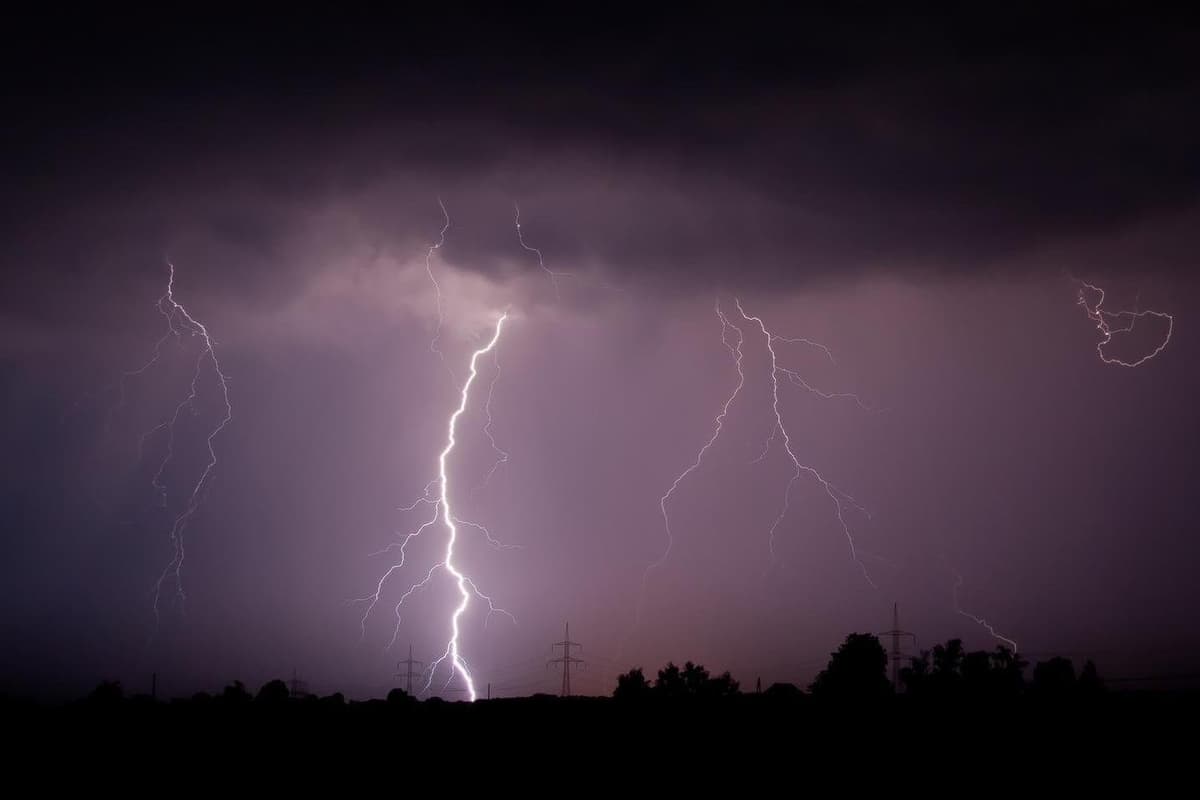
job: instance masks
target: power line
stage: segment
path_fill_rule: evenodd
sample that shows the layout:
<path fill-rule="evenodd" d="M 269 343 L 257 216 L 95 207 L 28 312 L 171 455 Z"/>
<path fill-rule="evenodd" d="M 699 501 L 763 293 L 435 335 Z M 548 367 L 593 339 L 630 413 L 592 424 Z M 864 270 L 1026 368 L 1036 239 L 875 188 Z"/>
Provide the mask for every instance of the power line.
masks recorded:
<path fill-rule="evenodd" d="M 420 672 L 415 673 L 413 668 L 418 665 L 423 668 L 426 665 L 421 661 L 414 660 L 412 656 L 412 646 L 410 642 L 409 646 L 408 659 L 397 661 L 397 671 L 402 665 L 407 668 L 402 672 L 398 671 L 396 677 L 404 676 L 406 680 L 405 689 L 406 693 L 411 697 L 413 695 L 412 690 L 412 678 Z"/>
<path fill-rule="evenodd" d="M 564 641 L 552 643 L 552 648 L 563 647 L 563 656 L 547 661 L 547 667 L 551 664 L 562 664 L 563 676 L 561 694 L 565 697 L 571 696 L 571 688 L 570 673 L 572 664 L 585 664 L 583 660 L 571 656 L 571 647 L 582 649 L 582 645 L 569 640 L 569 624 L 565 622 L 564 633 Z"/>
<path fill-rule="evenodd" d="M 891 630 L 879 633 L 878 636 L 892 636 L 892 645 L 890 653 L 890 659 L 892 664 L 891 677 L 894 691 L 898 693 L 900 689 L 899 672 L 901 659 L 907 657 L 912 658 L 907 654 L 902 653 L 900 646 L 900 637 L 911 637 L 914 647 L 918 646 L 916 635 L 910 632 L 904 631 L 899 628 L 898 603 L 893 604 L 893 626 Z"/>

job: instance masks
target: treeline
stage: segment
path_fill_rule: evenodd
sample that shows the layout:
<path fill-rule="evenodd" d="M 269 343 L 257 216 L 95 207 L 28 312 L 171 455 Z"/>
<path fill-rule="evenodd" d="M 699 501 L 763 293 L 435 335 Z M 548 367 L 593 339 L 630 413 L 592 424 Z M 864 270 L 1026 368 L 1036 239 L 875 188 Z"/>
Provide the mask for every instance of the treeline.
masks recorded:
<path fill-rule="evenodd" d="M 1012 698 L 1027 694 L 1039 697 L 1095 696 L 1106 689 L 1093 662 L 1086 661 L 1077 675 L 1072 661 L 1058 656 L 1035 664 L 1030 680 L 1026 676 L 1030 664 L 1014 651 L 1000 645 L 995 650 L 966 652 L 960 639 L 951 639 L 908 660 L 910 664 L 899 671 L 900 691 L 907 697 L 918 699 L 945 698 Z M 888 655 L 877 636 L 857 633 L 848 636 L 808 688 L 808 695 L 816 699 L 881 700 L 894 695 L 896 690 L 888 676 Z M 713 678 L 704 667 L 688 662 L 681 668 L 669 662 L 651 682 L 640 667 L 619 676 L 613 697 L 623 702 L 649 702 L 690 697 L 699 699 L 726 697 L 739 694 L 739 684 L 726 672 Z M 774 684 L 766 692 L 769 696 L 799 698 L 805 693 L 794 684 Z"/>
<path fill-rule="evenodd" d="M 1010 699 L 1018 697 L 1093 697 L 1106 690 L 1093 662 L 1085 661 L 1078 673 L 1070 659 L 1055 657 L 1032 666 L 1016 652 L 1002 646 L 990 651 L 965 651 L 961 639 L 951 639 L 913 657 L 899 673 L 901 694 L 912 701 L 940 699 Z M 888 675 L 889 661 L 885 648 L 875 635 L 854 633 L 845 639 L 806 691 L 791 683 L 769 685 L 760 700 L 799 701 L 808 698 L 820 700 L 881 701 L 897 693 Z M 692 701 L 725 701 L 744 695 L 741 685 L 729 672 L 713 675 L 704 666 L 688 661 L 682 667 L 670 662 L 651 679 L 640 666 L 619 675 L 611 697 L 620 704 L 686 703 Z M 241 681 L 235 681 L 216 694 L 202 692 L 171 703 L 199 708 L 255 708 L 303 705 L 309 707 L 335 708 L 349 705 L 343 695 L 291 697 L 288 684 L 276 678 L 252 693 Z M 119 682 L 102 682 L 83 702 L 91 707 L 149 703 L 153 699 L 143 694 L 127 698 Z M 384 700 L 367 701 L 369 705 L 394 708 L 419 702 L 400 689 L 393 689 Z M 435 705 L 446 702 L 433 697 L 421 705 Z"/>

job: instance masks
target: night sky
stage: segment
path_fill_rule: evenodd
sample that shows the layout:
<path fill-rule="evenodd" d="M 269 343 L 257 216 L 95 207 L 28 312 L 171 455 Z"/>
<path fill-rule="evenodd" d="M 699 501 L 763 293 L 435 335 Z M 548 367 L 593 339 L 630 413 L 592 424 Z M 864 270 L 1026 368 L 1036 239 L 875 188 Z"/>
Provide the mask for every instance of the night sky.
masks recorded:
<path fill-rule="evenodd" d="M 483 358 L 447 465 L 454 512 L 516 548 L 491 548 L 477 530 L 460 525 L 455 560 L 514 622 L 476 599 L 461 619 L 461 651 L 477 683 L 503 695 L 556 689 L 558 675 L 544 665 L 567 620 L 589 663 L 575 690 L 607 694 L 618 670 L 690 659 L 743 680 L 808 682 L 847 632 L 889 629 L 893 602 L 923 648 L 955 635 L 977 650 L 999 642 L 959 610 L 984 618 L 1028 656 L 1091 657 L 1110 678 L 1200 673 L 1200 595 L 1193 484 L 1200 467 L 1200 340 L 1191 311 L 1200 304 L 1200 20 L 1164 12 L 1000 4 L 962 16 L 903 17 L 860 8 L 844 15 L 780 14 L 744 2 L 659 12 L 553 7 L 408 11 L 385 17 L 309 14 L 12 18 L 0 48 L 0 452 L 0 691 L 67 698 L 107 678 L 170 695 L 299 673 L 318 691 L 380 697 L 408 648 L 428 663 L 444 651 L 457 592 L 444 569 L 410 599 L 397 630 L 392 606 L 445 552 L 447 529 L 435 524 L 415 540 L 363 625 L 363 603 L 398 554 L 380 552 L 431 517 L 429 503 L 405 512 L 434 477 L 471 357 L 509 311 L 497 349 Z M 135 376 L 167 329 L 156 305 L 166 288 L 171 261 L 175 299 L 210 332 L 227 382 L 233 420 L 212 440 L 217 461 L 185 530 L 184 604 L 169 580 L 154 621 L 154 583 L 174 554 L 169 531 L 206 465 L 205 439 L 224 413 L 210 360 L 170 439 L 161 425 L 188 393 L 202 337 L 168 337 L 154 366 Z M 1079 280 L 1104 288 L 1106 311 L 1153 309 L 1175 317 L 1167 347 L 1134 369 L 1103 362 Z M 817 390 L 858 396 L 823 398 L 779 374 L 779 408 L 795 455 L 870 514 L 842 501 L 857 561 L 823 485 L 804 472 L 771 539 L 794 470 L 775 425 L 768 341 L 736 304 L 777 335 L 829 346 L 774 340 L 778 362 Z M 1134 362 L 1163 343 L 1165 319 L 1146 315 L 1102 351 Z M 731 350 L 741 329 L 743 384 L 703 460 L 670 494 L 671 553 L 659 501 L 695 459 L 740 377 Z M 443 668 L 434 689 L 461 699 L 462 681 Z M 152 484 L 169 446 L 165 500 Z"/>

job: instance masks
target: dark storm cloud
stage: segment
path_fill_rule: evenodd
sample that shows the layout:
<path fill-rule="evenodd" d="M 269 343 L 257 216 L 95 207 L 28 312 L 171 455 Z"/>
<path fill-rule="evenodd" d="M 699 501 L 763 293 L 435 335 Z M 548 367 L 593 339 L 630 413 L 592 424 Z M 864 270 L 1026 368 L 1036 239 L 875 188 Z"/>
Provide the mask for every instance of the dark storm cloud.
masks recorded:
<path fill-rule="evenodd" d="M 562 267 L 589 265 L 626 280 L 686 288 L 722 283 L 785 285 L 883 272 L 914 277 L 1011 269 L 1014 254 L 1060 240 L 1107 232 L 1194 206 L 1200 184 L 1200 104 L 1195 20 L 1176 15 L 1136 16 L 1130 12 L 1002 10 L 911 21 L 880 14 L 778 16 L 709 6 L 683 14 L 598 12 L 574 22 L 545 8 L 531 15 L 444 13 L 378 19 L 300 15 L 246 19 L 236 27 L 215 19 L 155 23 L 137 16 L 23 29 L 9 56 L 8 105 L 14 112 L 4 195 L 7 260 L 46 273 L 111 260 L 107 281 L 191 246 L 211 256 L 225 293 L 251 303 L 283 299 L 325 266 L 310 247 L 315 227 L 333 205 L 355 218 L 353 230 L 327 233 L 375 247 L 418 248 L 441 222 L 432 197 L 441 192 L 454 209 L 473 207 L 464 223 L 490 232 L 458 243 L 459 266 L 489 272 L 511 268 L 511 201 L 523 201 L 536 242 Z M 9 296 L 30 281 L 8 273 Z"/>
<path fill-rule="evenodd" d="M 872 415 L 786 387 L 785 411 L 803 455 L 873 511 L 853 531 L 881 581 L 878 596 L 865 585 L 821 494 L 799 486 L 771 565 L 768 540 L 789 476 L 779 449 L 755 462 L 772 427 L 764 341 L 747 325 L 746 383 L 717 444 L 672 500 L 673 553 L 647 588 L 645 626 L 623 655 L 651 669 L 667 658 L 726 662 L 742 678 L 805 680 L 796 662 L 822 659 L 847 630 L 879 630 L 899 598 L 905 624 L 928 643 L 952 634 L 992 641 L 953 610 L 945 558 L 964 574 L 963 602 L 1036 651 L 1107 648 L 1138 668 L 1186 670 L 1197 661 L 1194 532 L 1185 493 L 1196 470 L 1196 294 L 1198 79 L 1196 21 L 1173 14 L 1000 8 L 912 21 L 858 7 L 844 14 L 779 14 L 740 4 L 632 13 L 595 9 L 404 12 L 387 19 L 291 10 L 285 15 L 164 19 L 115 11 L 36 22 L 9 17 L 0 51 L 5 126 L 0 127 L 0 450 L 0 568 L 0 683 L 160 674 L 166 694 L 311 670 L 328 690 L 374 693 L 393 673 L 390 608 L 373 618 L 360 645 L 360 610 L 344 605 L 379 581 L 378 551 L 413 522 L 398 512 L 431 478 L 451 407 L 473 343 L 511 301 L 492 410 L 496 442 L 513 454 L 486 491 L 466 491 L 493 462 L 478 401 L 471 405 L 454 465 L 464 514 L 527 549 L 494 554 L 464 536 L 464 555 L 522 626 L 470 624 L 469 659 L 492 679 L 560 634 L 564 616 L 597 658 L 627 642 L 644 571 L 664 548 L 660 497 L 702 444 L 736 377 L 707 289 L 721 283 L 780 333 L 828 342 L 838 364 L 791 344 L 782 357 L 828 391 L 853 390 L 888 411 Z M 187 392 L 197 343 L 184 336 L 114 409 L 120 372 L 144 364 L 163 329 L 152 302 L 162 290 L 166 254 L 178 264 L 178 296 L 214 332 L 236 415 L 214 444 L 221 461 L 189 539 L 187 620 L 172 617 L 150 657 L 140 656 L 150 609 L 145 590 L 169 557 L 169 525 L 217 395 L 202 381 L 202 414 L 183 423 L 169 508 L 153 487 L 157 442 L 138 443 Z M 1114 274 L 1109 298 L 1178 315 L 1171 345 L 1138 371 L 1107 367 L 1096 358 L 1097 334 L 1060 273 Z M 431 592 L 401 633 L 427 661 L 444 639 L 443 596 Z M 422 258 L 443 224 L 439 194 L 454 223 L 432 266 L 445 291 L 444 366 L 429 347 L 438 307 Z M 513 202 L 520 202 L 525 236 L 565 278 L 561 301 L 513 231 Z M 1138 643 L 1178 652 L 1174 661 L 1151 659 Z M 1139 321 L 1132 348 L 1159 334 Z"/>

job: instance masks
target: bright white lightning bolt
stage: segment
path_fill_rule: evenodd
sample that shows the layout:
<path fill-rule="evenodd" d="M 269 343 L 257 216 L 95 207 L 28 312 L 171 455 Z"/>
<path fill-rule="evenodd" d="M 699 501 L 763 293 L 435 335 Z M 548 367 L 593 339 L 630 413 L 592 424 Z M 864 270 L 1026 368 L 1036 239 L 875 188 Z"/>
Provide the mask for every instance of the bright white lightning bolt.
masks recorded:
<path fill-rule="evenodd" d="M 1096 348 L 1101 361 L 1106 364 L 1131 368 L 1136 367 L 1157 356 L 1169 343 L 1173 330 L 1173 315 L 1152 310 L 1109 312 L 1102 309 L 1105 298 L 1105 291 L 1090 283 L 1080 280 L 1081 287 L 1079 291 L 1077 303 L 1083 307 L 1089 319 L 1094 322 L 1102 337 Z M 1152 317 L 1168 321 L 1165 337 L 1152 351 L 1133 362 L 1107 356 L 1103 350 L 1113 339 L 1114 334 L 1131 332 L 1137 320 L 1146 317 Z M 1123 327 L 1112 327 L 1112 322 L 1127 318 L 1128 324 Z M 1088 304 L 1087 294 L 1088 290 L 1097 295 L 1096 303 Z"/>
<path fill-rule="evenodd" d="M 197 413 L 194 405 L 199 395 L 199 383 L 206 361 L 210 364 L 220 387 L 225 413 L 206 436 L 208 460 L 201 474 L 193 485 L 183 510 L 175 516 L 170 531 L 174 554 L 156 582 L 153 606 L 156 622 L 159 618 L 159 603 L 164 582 L 172 575 L 180 603 L 186 600 L 182 582 L 182 567 L 185 555 L 184 534 L 190 520 L 204 500 L 208 482 L 218 461 L 213 441 L 232 419 L 232 409 L 229 397 L 228 378 L 222 371 L 212 339 L 206 326 L 194 318 L 174 297 L 175 267 L 168 260 L 169 276 L 166 292 L 157 301 L 157 308 L 167 321 L 168 330 L 156 344 L 151 358 L 143 366 L 122 374 L 122 403 L 124 398 L 124 380 L 143 373 L 159 360 L 163 343 L 172 335 L 178 338 L 185 333 L 202 338 L 203 346 L 196 360 L 188 395 L 177 404 L 172 415 L 139 438 L 139 454 L 148 435 L 165 428 L 167 432 L 167 450 L 152 479 L 152 484 L 166 505 L 167 489 L 162 477 L 173 456 L 176 424 L 185 408 Z"/>
<path fill-rule="evenodd" d="M 459 524 L 478 529 L 494 547 L 506 547 L 491 536 L 484 526 L 462 520 L 455 515 L 450 503 L 451 491 L 446 462 L 456 445 L 457 422 L 468 406 L 471 388 L 478 374 L 479 357 L 494 351 L 508 316 L 506 311 L 498 319 L 493 336 L 486 345 L 473 352 L 469 365 L 469 372 L 461 390 L 459 404 L 449 418 L 447 430 L 447 442 L 438 459 L 438 478 L 428 484 L 422 497 L 402 510 L 413 510 L 421 504 L 433 507 L 433 515 L 414 531 L 406 535 L 399 544 L 392 544 L 381 553 L 398 547 L 400 560 L 391 566 L 380 579 L 373 594 L 357 600 L 368 603 L 361 621 L 364 635 L 366 620 L 378 602 L 388 580 L 394 573 L 405 565 L 407 544 L 440 520 L 448 532 L 444 558 L 431 566 L 422 579 L 408 588 L 401 596 L 394 609 L 396 621 L 390 647 L 398 635 L 403 605 L 412 594 L 428 585 L 439 569 L 444 569 L 455 582 L 461 598 L 450 619 L 451 634 L 443 654 L 430 665 L 428 681 L 424 690 L 429 691 L 438 666 L 449 659 L 451 667 L 448 682 L 456 674 L 463 677 L 471 701 L 476 699 L 474 680 L 459 648 L 460 628 L 458 622 L 469 606 L 472 594 L 489 604 L 485 626 L 493 613 L 502 613 L 515 621 L 511 614 L 496 605 L 489 596 L 481 592 L 475 582 L 455 565 L 454 556 Z M 439 487 L 436 496 L 430 491 L 435 485 Z"/>
<path fill-rule="evenodd" d="M 964 582 L 962 574 L 950 567 L 956 579 L 953 591 L 954 609 L 958 614 L 974 622 L 988 631 L 993 638 L 1009 645 L 1014 653 L 1018 652 L 1018 646 L 1016 641 L 997 632 L 993 626 L 986 620 L 962 609 L 959 600 L 959 591 Z"/>
<path fill-rule="evenodd" d="M 739 300 L 734 299 L 737 309 L 745 320 L 757 324 L 764 337 L 771 364 L 772 405 L 775 421 L 767 446 L 768 450 L 776 432 L 782 437 L 785 452 L 793 466 L 794 470 L 785 490 L 783 507 L 770 528 L 768 544 L 773 560 L 775 556 L 775 533 L 790 509 L 790 493 L 795 482 L 806 473 L 816 480 L 833 503 L 837 520 L 847 541 L 851 557 L 859 566 L 865 579 L 874 588 L 878 588 L 857 552 L 850 527 L 845 518 L 845 502 L 857 509 L 862 509 L 851 497 L 838 489 L 822 476 L 815 468 L 800 461 L 793 449 L 790 435 L 779 406 L 779 374 L 783 373 L 798 385 L 823 397 L 851 397 L 861 408 L 867 408 L 857 396 L 850 394 L 833 394 L 817 391 L 805 382 L 793 371 L 780 366 L 774 346 L 777 341 L 798 341 L 820 348 L 832 359 L 829 349 L 805 339 L 791 340 L 776 336 L 768 330 L 760 317 L 747 315 Z"/>

